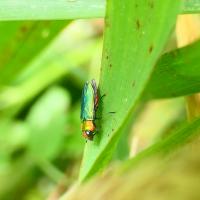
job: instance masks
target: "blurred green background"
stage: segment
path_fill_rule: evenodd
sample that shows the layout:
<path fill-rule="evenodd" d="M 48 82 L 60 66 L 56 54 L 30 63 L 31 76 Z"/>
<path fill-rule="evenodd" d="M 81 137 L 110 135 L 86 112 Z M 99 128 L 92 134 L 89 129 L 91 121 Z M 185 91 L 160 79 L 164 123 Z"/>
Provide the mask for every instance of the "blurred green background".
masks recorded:
<path fill-rule="evenodd" d="M 98 79 L 101 54 L 102 38 L 102 31 L 103 25 L 102 21 L 97 20 L 87 21 L 82 20 L 74 22 L 63 21 L 13 22 L 0 22 L 0 118 L 0 199 L 43 199 L 52 194 L 64 191 L 77 175 L 85 140 L 81 137 L 79 112 L 81 92 L 84 82 L 91 77 Z"/>
<path fill-rule="evenodd" d="M 103 20 L 78 20 L 75 21 L 0 22 L 0 29 L 0 148 L 0 199 L 10 200 L 13 199 L 36 200 L 45 199 L 55 199 L 67 189 L 77 178 L 85 142 L 81 135 L 80 126 L 80 104 L 81 92 L 84 82 L 89 79 L 95 78 L 98 83 L 100 71 L 102 48 L 103 24 Z M 119 161 L 129 156 L 133 156 L 139 151 L 165 135 L 185 118 L 184 104 L 183 99 L 179 98 L 171 100 L 159 100 L 148 102 L 139 106 L 137 117 L 134 121 L 129 137 L 122 137 L 112 161 Z M 173 38 L 165 49 L 175 46 Z"/>

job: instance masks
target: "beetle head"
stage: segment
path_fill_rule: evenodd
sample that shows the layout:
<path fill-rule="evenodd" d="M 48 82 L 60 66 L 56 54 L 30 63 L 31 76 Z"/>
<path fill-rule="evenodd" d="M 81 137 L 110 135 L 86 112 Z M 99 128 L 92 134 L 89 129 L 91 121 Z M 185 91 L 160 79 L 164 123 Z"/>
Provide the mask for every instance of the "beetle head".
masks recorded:
<path fill-rule="evenodd" d="M 84 132 L 83 130 L 83 137 L 87 139 L 92 141 L 94 136 L 94 131 L 89 130 L 85 130 Z"/>

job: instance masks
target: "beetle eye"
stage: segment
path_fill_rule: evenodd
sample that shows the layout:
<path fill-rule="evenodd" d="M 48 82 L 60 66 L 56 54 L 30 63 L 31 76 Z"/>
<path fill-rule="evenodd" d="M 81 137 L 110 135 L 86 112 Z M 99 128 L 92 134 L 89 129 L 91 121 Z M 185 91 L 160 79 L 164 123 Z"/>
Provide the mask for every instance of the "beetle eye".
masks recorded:
<path fill-rule="evenodd" d="M 89 130 L 87 130 L 85 131 L 88 136 L 94 135 L 93 134 L 93 132 Z"/>
<path fill-rule="evenodd" d="M 83 135 L 86 139 L 93 140 L 94 134 L 94 132 L 90 130 L 85 130 L 83 133 Z"/>

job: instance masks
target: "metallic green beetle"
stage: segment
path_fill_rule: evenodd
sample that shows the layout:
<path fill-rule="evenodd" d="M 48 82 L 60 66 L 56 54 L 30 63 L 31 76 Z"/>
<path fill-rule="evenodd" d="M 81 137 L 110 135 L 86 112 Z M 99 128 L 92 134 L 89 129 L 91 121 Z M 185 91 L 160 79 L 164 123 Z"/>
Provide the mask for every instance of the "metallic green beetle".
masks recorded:
<path fill-rule="evenodd" d="M 98 106 L 98 100 L 99 100 L 98 96 L 96 83 L 94 79 L 90 81 L 88 81 L 86 82 L 83 89 L 82 93 L 81 106 L 81 124 L 82 134 L 84 138 L 91 140 L 93 140 L 94 134 L 95 136 L 95 131 L 96 127 L 94 122 L 96 118 L 96 113 Z"/>

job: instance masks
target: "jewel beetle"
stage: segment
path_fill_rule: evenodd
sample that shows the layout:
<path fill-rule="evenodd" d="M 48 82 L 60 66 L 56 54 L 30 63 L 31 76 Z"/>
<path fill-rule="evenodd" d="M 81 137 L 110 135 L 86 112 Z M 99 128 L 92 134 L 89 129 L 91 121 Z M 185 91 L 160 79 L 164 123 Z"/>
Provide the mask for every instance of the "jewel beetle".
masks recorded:
<path fill-rule="evenodd" d="M 83 137 L 89 140 L 93 140 L 93 138 L 95 134 L 96 127 L 95 125 L 96 113 L 98 106 L 99 99 L 98 94 L 96 82 L 93 78 L 91 81 L 87 81 L 85 84 L 83 88 L 81 102 L 81 116 L 80 114 L 81 121 L 81 125 L 82 133 Z"/>

